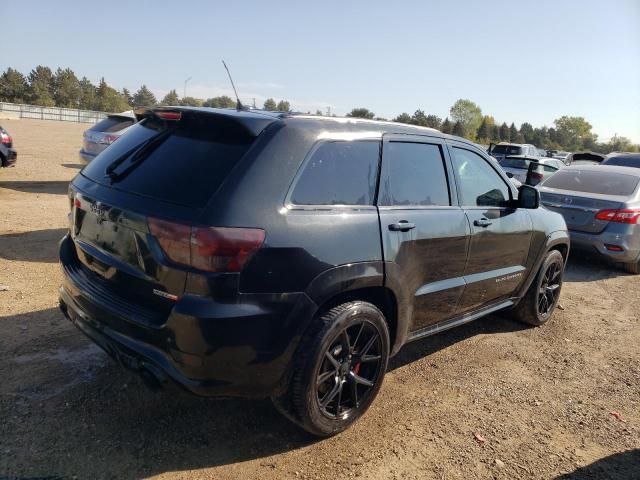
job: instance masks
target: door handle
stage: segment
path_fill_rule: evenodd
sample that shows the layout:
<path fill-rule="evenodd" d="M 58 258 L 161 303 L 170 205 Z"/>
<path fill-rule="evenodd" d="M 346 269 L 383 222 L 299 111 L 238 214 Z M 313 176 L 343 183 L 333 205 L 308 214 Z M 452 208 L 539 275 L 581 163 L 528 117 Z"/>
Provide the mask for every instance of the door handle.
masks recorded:
<path fill-rule="evenodd" d="M 389 230 L 394 231 L 398 231 L 405 232 L 413 229 L 416 227 L 415 223 L 411 223 L 404 220 L 402 220 L 397 223 L 389 224 Z"/>
<path fill-rule="evenodd" d="M 493 223 L 485 218 L 481 218 L 483 219 L 474 220 L 474 226 L 485 227 L 487 227 L 491 225 Z"/>

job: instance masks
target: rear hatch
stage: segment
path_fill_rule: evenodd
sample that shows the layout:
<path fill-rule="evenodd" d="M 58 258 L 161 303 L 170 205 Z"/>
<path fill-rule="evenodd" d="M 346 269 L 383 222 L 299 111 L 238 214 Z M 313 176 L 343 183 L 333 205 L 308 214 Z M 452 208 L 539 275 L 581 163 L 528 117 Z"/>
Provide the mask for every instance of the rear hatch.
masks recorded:
<path fill-rule="evenodd" d="M 592 170 L 573 168 L 562 169 L 541 184 L 541 202 L 548 208 L 562 214 L 570 230 L 591 233 L 600 233 L 608 226 L 609 220 L 597 218 L 598 212 L 615 210 L 624 208 L 624 204 L 635 191 L 638 184 L 638 178 L 631 176 L 607 171 L 602 167 Z"/>
<path fill-rule="evenodd" d="M 102 152 L 105 148 L 118 139 L 122 131 L 133 125 L 136 121 L 134 117 L 123 115 L 111 115 L 97 123 L 91 128 L 84 132 L 83 141 L 83 150 L 88 153 L 96 155 Z"/>
<path fill-rule="evenodd" d="M 70 189 L 70 228 L 73 245 L 62 261 L 64 267 L 78 285 L 91 292 L 93 298 L 124 314 L 129 310 L 146 323 L 160 324 L 164 322 L 175 301 L 184 291 L 187 273 L 190 269 L 191 228 L 211 197 L 254 142 L 260 129 L 248 127 L 225 115 L 190 111 L 166 113 L 166 119 L 151 114 L 127 131 L 118 142 L 102 153 L 77 176 Z"/>

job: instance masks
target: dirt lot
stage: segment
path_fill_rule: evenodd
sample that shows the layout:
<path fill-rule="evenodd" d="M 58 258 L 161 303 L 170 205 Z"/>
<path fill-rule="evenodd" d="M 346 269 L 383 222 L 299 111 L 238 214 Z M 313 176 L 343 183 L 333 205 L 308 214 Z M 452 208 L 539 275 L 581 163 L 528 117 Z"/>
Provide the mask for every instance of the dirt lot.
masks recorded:
<path fill-rule="evenodd" d="M 153 393 L 84 338 L 57 310 L 57 287 L 60 281 L 56 247 L 65 230 L 67 208 L 66 183 L 78 172 L 77 152 L 85 125 L 29 120 L 0 121 L 13 134 L 19 154 L 17 167 L 0 171 L 0 285 L 8 286 L 8 291 L 0 291 L 0 478 L 210 478 L 214 479 L 348 478 L 383 479 L 522 478 L 640 478 L 640 276 L 632 277 L 593 258 L 571 256 L 561 302 L 563 309 L 543 328 L 526 328 L 496 315 L 408 346 L 393 361 L 379 397 L 365 417 L 345 434 L 319 442 L 296 429 L 277 414 L 268 401 L 197 399 L 173 388 Z"/>

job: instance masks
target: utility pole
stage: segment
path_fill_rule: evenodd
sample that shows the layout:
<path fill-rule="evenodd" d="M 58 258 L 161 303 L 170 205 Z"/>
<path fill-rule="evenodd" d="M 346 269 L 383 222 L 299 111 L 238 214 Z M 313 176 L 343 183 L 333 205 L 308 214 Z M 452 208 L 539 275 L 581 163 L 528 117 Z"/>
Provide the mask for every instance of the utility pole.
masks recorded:
<path fill-rule="evenodd" d="M 187 84 L 192 78 L 193 77 L 189 77 L 184 81 L 183 98 L 187 97 L 186 96 L 186 92 Z"/>
<path fill-rule="evenodd" d="M 331 116 L 331 109 L 329 105 L 326 110 L 327 110 L 327 116 Z"/>

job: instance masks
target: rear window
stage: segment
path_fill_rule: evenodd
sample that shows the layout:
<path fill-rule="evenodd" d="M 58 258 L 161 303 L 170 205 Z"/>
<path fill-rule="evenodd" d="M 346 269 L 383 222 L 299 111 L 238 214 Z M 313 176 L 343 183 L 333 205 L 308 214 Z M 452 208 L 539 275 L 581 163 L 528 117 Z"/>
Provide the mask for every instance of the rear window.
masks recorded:
<path fill-rule="evenodd" d="M 116 132 L 126 128 L 134 124 L 135 122 L 133 118 L 120 117 L 113 116 L 102 120 L 89 129 L 90 131 L 103 132 Z"/>
<path fill-rule="evenodd" d="M 290 202 L 297 205 L 372 205 L 374 200 L 376 187 L 380 145 L 378 141 L 347 141 L 343 142 L 327 142 L 319 145 L 305 164 L 303 170 L 294 187 Z"/>
<path fill-rule="evenodd" d="M 623 166 L 640 168 L 640 156 L 619 156 L 607 158 L 604 162 L 605 165 Z"/>
<path fill-rule="evenodd" d="M 498 162 L 502 167 L 507 168 L 528 169 L 531 160 L 525 159 L 518 159 L 506 158 Z"/>
<path fill-rule="evenodd" d="M 507 155 L 522 155 L 522 148 L 518 146 L 502 145 L 496 145 L 491 152 L 492 154 Z"/>
<path fill-rule="evenodd" d="M 571 170 L 564 169 L 559 171 L 543 183 L 544 187 L 573 191 L 607 195 L 627 196 L 632 194 L 635 190 L 639 182 L 640 178 L 629 175 L 601 171 Z"/>
<path fill-rule="evenodd" d="M 135 125 L 120 138 L 101 153 L 82 171 L 83 175 L 99 183 L 121 190 L 173 203 L 194 207 L 204 206 L 252 144 L 255 137 L 249 135 L 228 118 L 203 115 L 184 114 L 179 122 L 166 122 L 149 118 Z M 142 143 L 160 134 L 162 139 L 133 163 L 131 153 Z M 114 179 L 107 176 L 107 168 L 123 160 L 113 171 Z"/>

